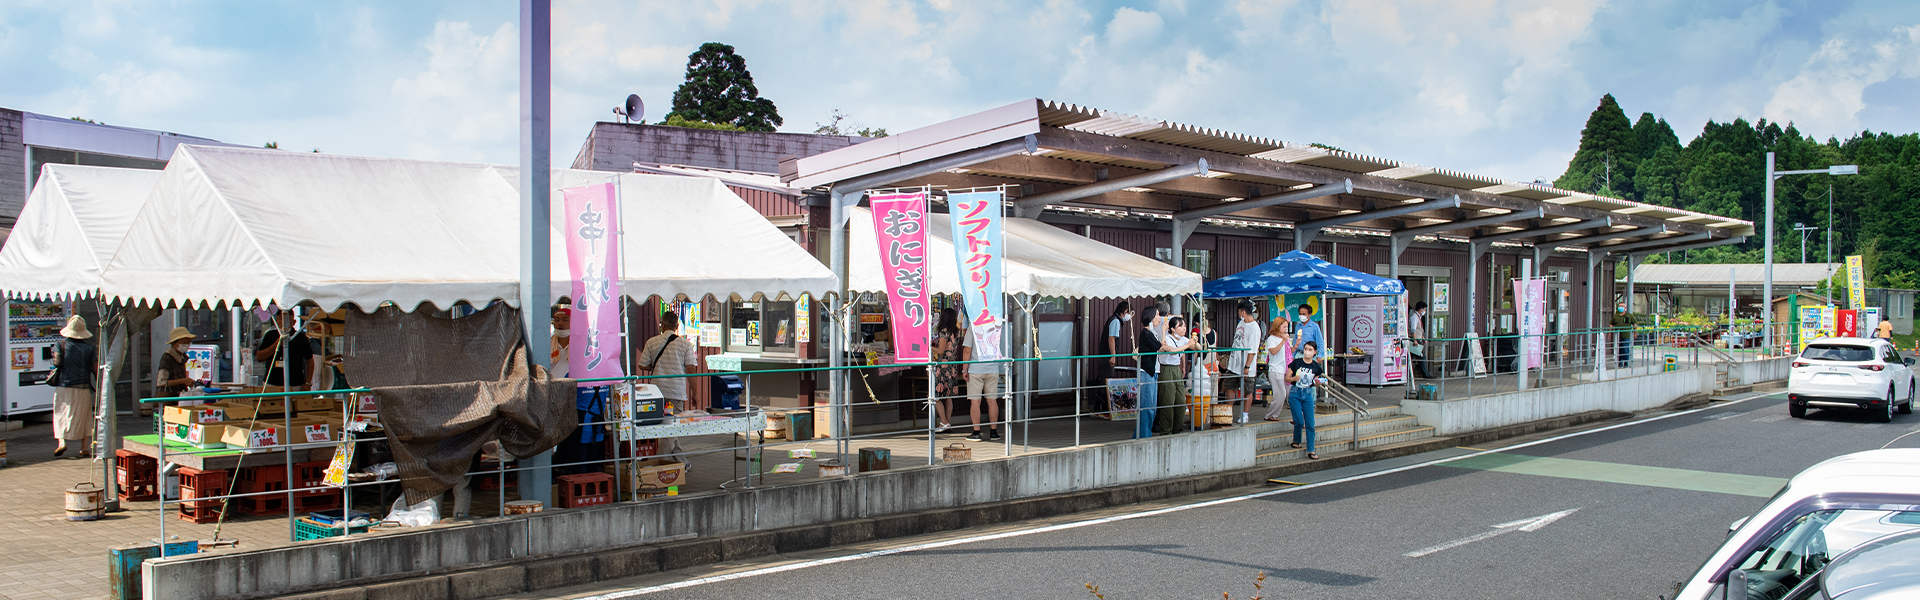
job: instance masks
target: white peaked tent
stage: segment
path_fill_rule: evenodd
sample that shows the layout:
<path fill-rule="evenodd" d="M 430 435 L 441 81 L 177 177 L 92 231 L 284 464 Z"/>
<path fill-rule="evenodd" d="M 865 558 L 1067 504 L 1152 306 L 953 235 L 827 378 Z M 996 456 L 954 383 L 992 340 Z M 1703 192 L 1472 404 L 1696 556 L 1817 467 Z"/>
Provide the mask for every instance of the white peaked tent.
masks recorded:
<path fill-rule="evenodd" d="M 1201 291 L 1202 279 L 1200 275 L 1030 219 L 1009 217 L 1004 220 L 1004 289 L 1005 293 L 1074 298 L 1127 298 L 1190 295 Z M 870 210 L 857 207 L 849 210 L 849 290 L 882 293 L 886 288 Z M 929 286 L 932 292 L 945 294 L 962 292 L 953 248 L 949 214 L 929 214 Z"/>
<path fill-rule="evenodd" d="M 463 300 L 478 306 L 498 299 L 517 306 L 519 269 L 517 168 L 491 165 L 183 145 L 178 150 L 108 266 L 101 287 L 104 297 L 130 304 L 178 305 L 222 302 L 243 306 L 312 302 L 329 311 L 349 302 L 368 312 L 387 301 L 409 311 L 424 303 L 444 308 Z M 631 297 L 777 294 L 826 293 L 835 287 L 831 272 L 716 180 L 556 169 L 552 178 L 556 189 L 617 180 L 620 188 L 625 293 Z M 551 263 L 555 298 L 569 293 L 567 259 L 561 226 L 562 195 L 555 191 Z"/>
<path fill-rule="evenodd" d="M 4 247 L 0 249 L 0 288 L 9 299 L 68 301 L 92 296 L 101 286 L 102 272 L 162 173 L 154 170 L 51 164 L 45 166 Z"/>

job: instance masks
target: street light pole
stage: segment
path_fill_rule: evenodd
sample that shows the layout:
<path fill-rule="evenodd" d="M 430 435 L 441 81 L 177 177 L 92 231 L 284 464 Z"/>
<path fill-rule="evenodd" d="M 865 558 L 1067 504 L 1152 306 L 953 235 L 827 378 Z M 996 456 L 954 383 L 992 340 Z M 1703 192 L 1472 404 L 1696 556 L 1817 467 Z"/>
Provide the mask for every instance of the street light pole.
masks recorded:
<path fill-rule="evenodd" d="M 1774 233 L 1774 183 L 1777 178 L 1788 175 L 1806 174 L 1849 175 L 1858 174 L 1858 165 L 1836 165 L 1821 169 L 1775 171 L 1775 153 L 1769 151 L 1766 155 L 1764 194 L 1766 223 L 1765 224 L 1764 265 L 1765 277 L 1763 287 L 1763 298 L 1766 308 L 1763 312 L 1763 346 L 1770 350 L 1773 348 L 1773 327 L 1772 292 L 1774 259 L 1773 255 Z M 1829 226 L 1829 240 L 1831 231 L 1831 186 L 1830 189 Z"/>
<path fill-rule="evenodd" d="M 1806 226 L 1804 223 L 1796 222 L 1794 230 L 1801 233 L 1801 245 L 1800 262 L 1806 264 L 1806 252 L 1807 232 L 1818 229 L 1819 228 Z"/>
<path fill-rule="evenodd" d="M 1774 191 L 1776 175 L 1775 170 L 1775 153 L 1769 151 L 1765 156 L 1764 211 L 1765 219 L 1764 266 L 1763 301 L 1765 308 L 1763 312 L 1763 346 L 1770 353 L 1773 348 L 1773 323 L 1772 294 L 1774 270 L 1773 246 L 1774 242 Z"/>

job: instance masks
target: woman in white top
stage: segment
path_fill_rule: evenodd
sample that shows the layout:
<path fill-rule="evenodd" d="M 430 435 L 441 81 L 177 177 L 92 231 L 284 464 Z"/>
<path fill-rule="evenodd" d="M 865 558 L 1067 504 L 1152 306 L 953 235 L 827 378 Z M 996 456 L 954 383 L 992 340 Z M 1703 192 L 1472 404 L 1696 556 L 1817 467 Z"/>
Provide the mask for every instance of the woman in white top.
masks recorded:
<path fill-rule="evenodd" d="M 1154 428 L 1155 435 L 1168 435 L 1176 432 L 1180 423 L 1186 423 L 1188 409 L 1186 387 L 1180 378 L 1185 371 L 1181 368 L 1187 355 L 1180 352 L 1199 349 L 1198 343 L 1187 336 L 1185 317 L 1173 316 L 1167 322 L 1165 334 L 1161 339 L 1163 352 L 1159 356 L 1161 377 L 1158 397 L 1159 409 L 1155 419 Z"/>
<path fill-rule="evenodd" d="M 1292 359 L 1294 348 L 1290 325 L 1284 317 L 1271 320 L 1263 346 L 1268 367 L 1268 374 L 1270 386 L 1268 401 L 1269 409 L 1265 416 L 1265 421 L 1280 421 L 1283 414 L 1287 414 L 1286 399 L 1287 386 L 1283 381 L 1283 377 L 1276 376 Z"/>

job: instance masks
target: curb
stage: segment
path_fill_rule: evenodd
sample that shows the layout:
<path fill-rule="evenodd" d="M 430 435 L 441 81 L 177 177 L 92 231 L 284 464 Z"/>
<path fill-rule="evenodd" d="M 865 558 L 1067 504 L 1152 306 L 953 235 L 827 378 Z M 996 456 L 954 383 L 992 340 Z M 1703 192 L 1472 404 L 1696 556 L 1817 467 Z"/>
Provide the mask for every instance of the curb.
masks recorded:
<path fill-rule="evenodd" d="M 732 561 L 1003 523 L 1039 519 L 1245 487 L 1268 485 L 1268 480 L 1461 446 L 1469 446 L 1546 431 L 1632 417 L 1627 412 L 1595 411 L 1448 437 L 1430 438 L 1324 458 L 1077 492 L 905 514 L 881 516 L 619 548 L 599 548 L 573 553 L 532 557 L 514 562 L 427 576 L 364 583 L 360 586 L 281 596 L 290 600 L 473 600 L 566 587 Z"/>

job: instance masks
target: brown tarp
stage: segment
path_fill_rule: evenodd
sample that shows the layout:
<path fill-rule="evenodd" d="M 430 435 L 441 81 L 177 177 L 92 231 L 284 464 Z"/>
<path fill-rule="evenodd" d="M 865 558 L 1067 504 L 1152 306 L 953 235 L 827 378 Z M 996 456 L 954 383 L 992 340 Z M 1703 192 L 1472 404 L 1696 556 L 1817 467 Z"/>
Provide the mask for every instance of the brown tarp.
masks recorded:
<path fill-rule="evenodd" d="M 347 323 L 348 348 L 344 368 L 353 384 L 373 389 L 410 505 L 421 502 L 460 484 L 483 443 L 498 439 L 506 452 L 519 457 L 532 456 L 552 448 L 578 427 L 575 380 L 550 378 L 544 367 L 529 369 L 517 311 L 502 304 L 458 319 L 436 318 L 422 310 L 409 314 L 388 306 L 370 315 L 349 309 Z"/>

